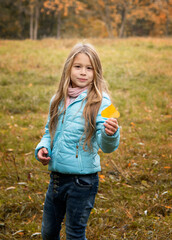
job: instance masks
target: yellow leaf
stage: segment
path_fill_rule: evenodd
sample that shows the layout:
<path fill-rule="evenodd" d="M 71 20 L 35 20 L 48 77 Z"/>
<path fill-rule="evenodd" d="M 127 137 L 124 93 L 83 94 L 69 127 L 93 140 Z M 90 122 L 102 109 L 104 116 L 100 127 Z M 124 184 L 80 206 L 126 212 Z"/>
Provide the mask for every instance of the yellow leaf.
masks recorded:
<path fill-rule="evenodd" d="M 99 177 L 100 179 L 104 179 L 105 177 L 105 175 L 99 175 Z"/>
<path fill-rule="evenodd" d="M 22 232 L 17 233 L 22 236 L 23 235 L 25 234 Z"/>
<path fill-rule="evenodd" d="M 172 209 L 172 207 L 170 206 L 165 206 L 165 208 L 170 209 Z"/>
<path fill-rule="evenodd" d="M 26 128 L 20 128 L 24 131 L 29 130 Z"/>
<path fill-rule="evenodd" d="M 101 116 L 107 118 L 117 118 L 121 115 L 120 114 L 117 110 L 113 105 L 112 103 L 111 105 L 106 108 L 101 112 Z"/>
<path fill-rule="evenodd" d="M 164 169 L 171 169 L 171 167 L 169 166 L 164 166 Z"/>
<path fill-rule="evenodd" d="M 106 211 L 105 209 L 105 213 L 109 212 L 110 210 L 111 209 L 107 209 Z"/>
<path fill-rule="evenodd" d="M 105 182 L 105 175 L 99 175 L 100 182 Z"/>
<path fill-rule="evenodd" d="M 133 127 L 135 127 L 135 123 L 131 122 L 130 125 Z"/>
<path fill-rule="evenodd" d="M 29 194 L 28 197 L 31 201 L 33 201 L 31 197 L 30 196 Z"/>
<path fill-rule="evenodd" d="M 128 163 L 128 167 L 131 167 L 131 163 Z"/>

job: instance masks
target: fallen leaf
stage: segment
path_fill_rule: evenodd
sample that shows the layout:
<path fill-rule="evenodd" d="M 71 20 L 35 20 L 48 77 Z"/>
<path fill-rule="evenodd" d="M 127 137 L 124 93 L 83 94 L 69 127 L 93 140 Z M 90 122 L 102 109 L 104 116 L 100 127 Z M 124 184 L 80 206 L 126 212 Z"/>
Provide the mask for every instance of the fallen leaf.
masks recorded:
<path fill-rule="evenodd" d="M 37 232 L 33 234 L 32 233 L 31 238 L 35 236 L 41 235 L 41 233 L 39 232 Z"/>
<path fill-rule="evenodd" d="M 111 209 L 107 209 L 106 211 L 105 209 L 105 213 L 109 212 L 110 210 Z"/>
<path fill-rule="evenodd" d="M 15 187 L 13 186 L 6 188 L 6 191 L 15 189 Z"/>
<path fill-rule="evenodd" d="M 154 165 L 158 165 L 159 162 L 157 160 L 153 160 L 152 162 Z"/>
<path fill-rule="evenodd" d="M 13 152 L 15 150 L 13 149 L 7 149 L 7 152 Z"/>
<path fill-rule="evenodd" d="M 142 199 L 145 199 L 145 194 L 143 194 L 138 198 Z"/>
<path fill-rule="evenodd" d="M 148 211 L 146 210 L 145 209 L 144 214 L 147 215 Z"/>
<path fill-rule="evenodd" d="M 128 163 L 128 167 L 131 167 L 131 163 Z"/>
<path fill-rule="evenodd" d="M 164 195 L 168 193 L 168 191 L 166 191 L 161 194 L 162 195 Z"/>
<path fill-rule="evenodd" d="M 106 108 L 101 112 L 101 116 L 107 118 L 116 118 L 120 117 L 120 114 L 117 110 L 113 105 L 112 103 L 111 105 Z"/>
<path fill-rule="evenodd" d="M 165 118 L 172 118 L 172 115 L 164 115 Z"/>
<path fill-rule="evenodd" d="M 28 128 L 20 128 L 24 131 L 28 130 Z"/>
<path fill-rule="evenodd" d="M 165 206 L 165 208 L 170 209 L 172 209 L 172 207 L 170 206 Z"/>
<path fill-rule="evenodd" d="M 133 127 L 135 127 L 135 123 L 133 122 L 132 122 L 129 124 Z"/>
<path fill-rule="evenodd" d="M 133 216 L 132 215 L 129 211 L 130 210 L 125 209 L 126 214 L 128 217 L 129 218 L 132 220 L 133 220 Z"/>
<path fill-rule="evenodd" d="M 99 175 L 100 180 L 101 179 L 105 179 L 105 175 Z"/>
<path fill-rule="evenodd" d="M 26 156 L 33 154 L 33 152 L 29 152 L 27 153 L 23 154 Z"/>
<path fill-rule="evenodd" d="M 35 220 L 36 215 L 36 213 L 31 219 L 30 218 L 26 224 L 30 224 L 28 223 L 33 222 L 34 218 Z"/>
<path fill-rule="evenodd" d="M 20 230 L 12 234 L 13 236 L 17 234 L 21 235 L 25 234 L 22 232 L 25 230 Z"/>
<path fill-rule="evenodd" d="M 33 201 L 31 197 L 30 196 L 29 194 L 28 197 L 31 201 Z"/>
<path fill-rule="evenodd" d="M 108 200 L 108 198 L 104 197 L 103 194 L 98 193 L 99 198 L 101 199 Z"/>
<path fill-rule="evenodd" d="M 25 182 L 18 182 L 18 185 L 27 185 L 27 183 Z"/>

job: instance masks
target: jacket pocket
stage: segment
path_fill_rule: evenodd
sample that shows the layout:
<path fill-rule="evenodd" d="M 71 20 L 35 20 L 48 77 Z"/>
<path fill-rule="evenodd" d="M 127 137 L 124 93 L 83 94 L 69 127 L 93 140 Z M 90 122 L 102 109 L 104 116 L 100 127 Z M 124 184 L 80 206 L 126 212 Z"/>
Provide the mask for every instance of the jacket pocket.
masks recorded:
<path fill-rule="evenodd" d="M 83 165 L 82 161 L 79 147 L 79 143 L 77 143 L 76 146 L 75 152 L 75 156 L 77 160 L 79 168 L 82 173 L 83 170 Z"/>

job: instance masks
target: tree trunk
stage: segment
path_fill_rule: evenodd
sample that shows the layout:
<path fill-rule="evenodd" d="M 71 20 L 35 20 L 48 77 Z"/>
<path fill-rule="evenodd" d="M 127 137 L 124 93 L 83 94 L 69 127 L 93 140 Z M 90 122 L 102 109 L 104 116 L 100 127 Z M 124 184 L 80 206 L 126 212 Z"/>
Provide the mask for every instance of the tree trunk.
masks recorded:
<path fill-rule="evenodd" d="M 57 17 L 57 39 L 59 39 L 61 35 L 61 11 L 59 11 Z"/>
<path fill-rule="evenodd" d="M 33 17 L 34 11 L 33 7 L 31 7 L 30 14 L 30 39 L 33 39 Z"/>
<path fill-rule="evenodd" d="M 110 15 L 109 8 L 107 5 L 105 8 L 105 23 L 108 33 L 109 37 L 112 38 L 114 37 L 113 32 L 113 28 L 111 23 L 111 19 Z"/>
<path fill-rule="evenodd" d="M 166 26 L 165 29 L 165 35 L 168 36 L 169 34 L 169 18 L 167 14 Z"/>
<path fill-rule="evenodd" d="M 166 0 L 167 7 L 166 8 L 166 13 L 167 11 L 166 18 L 166 22 L 165 33 L 167 37 L 169 34 L 169 17 L 168 6 L 169 2 L 170 1 Z"/>
<path fill-rule="evenodd" d="M 122 38 L 124 37 L 124 32 L 126 20 L 127 10 L 125 7 L 122 12 L 122 22 L 119 32 L 119 37 Z"/>
<path fill-rule="evenodd" d="M 34 34 L 34 40 L 37 40 L 38 33 L 38 29 L 39 15 L 39 7 L 38 2 L 36 2 L 35 15 L 35 19 Z"/>

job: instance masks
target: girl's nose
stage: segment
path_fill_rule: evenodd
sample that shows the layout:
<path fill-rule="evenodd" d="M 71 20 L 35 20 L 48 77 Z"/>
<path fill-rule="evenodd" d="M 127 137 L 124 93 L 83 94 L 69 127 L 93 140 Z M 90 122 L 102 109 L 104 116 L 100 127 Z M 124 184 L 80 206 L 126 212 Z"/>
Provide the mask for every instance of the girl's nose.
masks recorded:
<path fill-rule="evenodd" d="M 85 75 L 86 73 L 86 69 L 83 67 L 81 70 L 81 74 Z"/>

